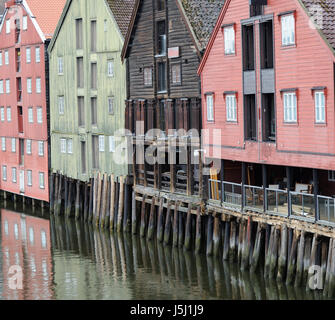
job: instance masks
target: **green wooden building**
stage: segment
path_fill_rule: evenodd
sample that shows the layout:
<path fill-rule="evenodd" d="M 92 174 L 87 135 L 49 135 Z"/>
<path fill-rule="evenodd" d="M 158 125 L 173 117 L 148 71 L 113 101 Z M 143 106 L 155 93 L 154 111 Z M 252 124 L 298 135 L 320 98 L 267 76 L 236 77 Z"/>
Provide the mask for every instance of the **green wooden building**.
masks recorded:
<path fill-rule="evenodd" d="M 59 172 L 66 177 L 86 182 L 97 172 L 124 176 L 128 174 L 128 165 L 117 159 L 121 155 L 126 157 L 126 148 L 121 146 L 126 139 L 117 132 L 125 127 L 125 100 L 127 95 L 126 74 L 126 63 L 121 62 L 121 52 L 134 5 L 134 0 L 68 0 L 48 50 L 50 58 L 50 120 L 51 142 L 51 164 L 52 172 Z"/>

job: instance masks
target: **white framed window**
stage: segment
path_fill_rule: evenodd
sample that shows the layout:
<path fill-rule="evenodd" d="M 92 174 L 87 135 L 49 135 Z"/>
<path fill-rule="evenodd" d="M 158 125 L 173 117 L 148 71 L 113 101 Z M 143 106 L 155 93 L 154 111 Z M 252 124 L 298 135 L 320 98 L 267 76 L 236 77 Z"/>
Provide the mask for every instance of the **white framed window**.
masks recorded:
<path fill-rule="evenodd" d="M 2 168 L 2 177 L 3 181 L 7 181 L 7 166 L 3 165 Z"/>
<path fill-rule="evenodd" d="M 68 154 L 72 154 L 73 152 L 73 141 L 72 139 L 68 139 L 67 142 L 67 152 Z"/>
<path fill-rule="evenodd" d="M 28 186 L 32 186 L 32 171 L 31 170 L 27 170 L 27 184 Z"/>
<path fill-rule="evenodd" d="M 108 113 L 110 114 L 114 114 L 114 97 L 108 97 Z"/>
<path fill-rule="evenodd" d="M 40 189 L 44 189 L 45 187 L 45 183 L 44 174 L 43 172 L 39 172 L 39 185 Z"/>
<path fill-rule="evenodd" d="M 324 91 L 315 91 L 314 95 L 315 103 L 315 119 L 316 123 L 325 123 L 326 121 L 325 102 L 325 96 Z"/>
<path fill-rule="evenodd" d="M 36 93 L 39 93 L 37 94 L 41 93 L 41 78 L 37 77 L 39 78 L 36 78 Z"/>
<path fill-rule="evenodd" d="M 43 118 L 42 107 L 37 107 L 36 112 L 37 110 L 37 123 L 42 124 L 43 122 Z"/>
<path fill-rule="evenodd" d="M 105 137 L 101 135 L 100 137 L 99 135 L 99 152 L 104 152 L 105 150 Z"/>
<path fill-rule="evenodd" d="M 335 182 L 335 171 L 329 170 L 328 171 L 328 181 Z"/>
<path fill-rule="evenodd" d="M 28 22 L 27 16 L 23 16 L 22 21 L 22 28 L 23 30 L 27 30 L 27 26 Z"/>
<path fill-rule="evenodd" d="M 150 67 L 145 67 L 144 70 L 144 85 L 150 87 L 152 86 L 152 68 Z"/>
<path fill-rule="evenodd" d="M 62 138 L 61 140 L 60 138 L 60 147 L 61 153 L 65 154 L 67 149 L 66 147 L 67 145 L 66 139 Z"/>
<path fill-rule="evenodd" d="M 17 182 L 17 170 L 14 166 L 12 169 L 12 182 L 15 183 Z"/>
<path fill-rule="evenodd" d="M 9 54 L 8 50 L 5 50 L 5 65 L 9 65 Z"/>
<path fill-rule="evenodd" d="M 63 75 L 64 70 L 63 69 L 63 57 L 58 57 L 58 73 L 59 75 Z"/>
<path fill-rule="evenodd" d="M 12 118 L 11 111 L 11 107 L 7 107 L 7 121 L 10 122 L 11 122 Z"/>
<path fill-rule="evenodd" d="M 9 94 L 10 92 L 10 79 L 6 79 L 6 93 Z"/>
<path fill-rule="evenodd" d="M 10 19 L 7 19 L 6 22 L 6 34 L 9 34 L 10 32 L 10 27 L 11 27 L 10 23 Z"/>
<path fill-rule="evenodd" d="M 14 154 L 16 151 L 16 140 L 17 139 L 13 138 L 11 140 L 11 149 Z"/>
<path fill-rule="evenodd" d="M 236 95 L 234 94 L 228 94 L 230 95 L 226 95 L 226 117 L 227 121 L 237 122 L 237 110 Z"/>
<path fill-rule="evenodd" d="M 59 114 L 63 115 L 64 113 L 64 96 L 59 96 L 58 98 Z"/>
<path fill-rule="evenodd" d="M 282 44 L 283 46 L 294 45 L 295 43 L 295 21 L 294 14 L 287 14 L 289 15 L 284 15 L 281 17 L 282 37 Z"/>
<path fill-rule="evenodd" d="M 206 95 L 207 115 L 207 121 L 211 122 L 214 121 L 214 98 L 213 94 L 210 94 Z"/>
<path fill-rule="evenodd" d="M 113 153 L 115 152 L 115 137 L 113 136 L 109 136 L 109 151 Z"/>
<path fill-rule="evenodd" d="M 2 151 L 6 151 L 6 137 L 1 137 L 1 147 Z"/>
<path fill-rule="evenodd" d="M 227 55 L 236 53 L 235 52 L 235 35 L 234 26 L 228 26 L 224 28 L 224 35 L 225 53 Z"/>
<path fill-rule="evenodd" d="M 3 80 L 0 80 L 0 94 L 3 94 L 4 92 L 4 85 Z"/>
<path fill-rule="evenodd" d="M 4 122 L 5 120 L 5 111 L 4 107 L 1 107 L 0 110 L 1 118 L 1 122 Z"/>
<path fill-rule="evenodd" d="M 42 141 L 38 141 L 38 155 L 40 156 L 44 156 L 44 142 Z"/>
<path fill-rule="evenodd" d="M 0 52 L 0 66 L 4 65 L 3 64 L 3 55 L 1 50 Z"/>
<path fill-rule="evenodd" d="M 297 100 L 296 93 L 294 92 L 288 92 L 283 94 L 284 104 L 284 122 L 293 122 L 291 123 L 297 122 Z"/>
<path fill-rule="evenodd" d="M 26 63 L 29 63 L 27 64 L 31 63 L 31 49 L 32 48 L 28 47 L 26 49 Z"/>
<path fill-rule="evenodd" d="M 108 77 L 114 77 L 114 60 L 108 60 L 107 65 L 107 69 Z"/>
<path fill-rule="evenodd" d="M 32 107 L 28 107 L 28 121 L 29 123 L 33 123 L 34 122 L 33 117 L 33 109 Z"/>
<path fill-rule="evenodd" d="M 32 79 L 31 78 L 27 78 L 27 91 L 30 95 L 32 92 Z"/>
<path fill-rule="evenodd" d="M 35 61 L 36 63 L 40 63 L 41 59 L 40 51 L 40 47 L 35 47 Z"/>
<path fill-rule="evenodd" d="M 29 156 L 30 155 L 32 154 L 32 140 L 28 139 L 27 141 L 26 139 L 26 152 Z"/>
<path fill-rule="evenodd" d="M 108 30 L 108 26 L 107 19 L 105 19 L 104 22 L 104 32 L 107 32 Z"/>

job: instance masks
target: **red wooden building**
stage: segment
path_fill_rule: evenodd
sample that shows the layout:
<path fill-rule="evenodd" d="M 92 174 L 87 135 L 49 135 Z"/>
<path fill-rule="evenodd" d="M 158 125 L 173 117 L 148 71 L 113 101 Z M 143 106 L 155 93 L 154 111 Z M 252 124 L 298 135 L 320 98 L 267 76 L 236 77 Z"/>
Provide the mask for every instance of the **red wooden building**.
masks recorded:
<path fill-rule="evenodd" d="M 48 173 L 49 141 L 48 96 L 48 67 L 47 48 L 65 3 L 65 0 L 46 0 L 42 1 L 36 0 L 30 0 L 22 1 L 12 0 L 7 2 L 0 29 L 0 148 L 0 189 L 15 194 L 21 194 L 27 197 L 44 201 L 49 201 Z"/>
<path fill-rule="evenodd" d="M 224 168 L 221 172 L 221 180 L 227 182 L 219 185 L 221 192 L 211 185 L 212 197 L 217 199 L 220 195 L 223 203 L 228 189 L 231 202 L 263 210 L 308 216 L 320 215 L 329 221 L 329 213 L 334 216 L 335 174 L 335 120 L 334 97 L 335 27 L 334 23 L 335 11 L 335 2 L 330 0 L 227 0 L 224 5 L 198 71 L 201 76 L 203 100 L 203 128 L 209 131 L 203 143 L 208 158 L 221 159 L 221 164 Z"/>

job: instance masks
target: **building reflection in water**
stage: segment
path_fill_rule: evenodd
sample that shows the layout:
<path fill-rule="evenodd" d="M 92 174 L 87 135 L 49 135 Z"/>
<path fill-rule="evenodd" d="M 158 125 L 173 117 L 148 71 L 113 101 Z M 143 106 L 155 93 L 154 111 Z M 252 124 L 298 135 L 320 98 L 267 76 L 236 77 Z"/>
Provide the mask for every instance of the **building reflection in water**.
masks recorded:
<path fill-rule="evenodd" d="M 227 263 L 215 258 L 189 252 L 137 237 L 128 235 L 111 234 L 106 230 L 101 230 L 84 223 L 59 217 L 50 217 L 50 221 L 31 217 L 3 210 L 1 214 L 1 234 L 2 234 L 0 263 L 5 276 L 10 265 L 18 263 L 24 267 L 24 291 L 13 291 L 8 289 L 8 280 L 0 278 L 0 293 L 4 299 L 175 299 L 255 299 L 260 300 L 269 299 L 273 300 L 288 299 L 320 299 L 324 297 L 318 292 L 292 286 L 288 287 L 282 284 L 264 279 L 262 270 L 256 274 L 250 274 L 249 271 L 241 272 L 237 265 Z"/>

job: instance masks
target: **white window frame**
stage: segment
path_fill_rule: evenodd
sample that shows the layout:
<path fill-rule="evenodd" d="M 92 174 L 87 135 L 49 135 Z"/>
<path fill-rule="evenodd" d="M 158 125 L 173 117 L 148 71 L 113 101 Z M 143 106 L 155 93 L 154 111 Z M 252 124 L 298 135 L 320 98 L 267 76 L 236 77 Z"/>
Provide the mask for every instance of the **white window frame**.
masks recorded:
<path fill-rule="evenodd" d="M 58 105 L 59 113 L 60 115 L 64 115 L 65 104 L 65 100 L 64 96 L 58 96 Z"/>
<path fill-rule="evenodd" d="M 25 14 L 25 16 L 23 16 L 22 21 L 22 28 L 24 31 L 27 30 L 28 26 L 27 27 L 28 22 L 28 18 Z"/>
<path fill-rule="evenodd" d="M 41 189 L 45 189 L 45 176 L 44 172 L 39 172 L 39 188 Z"/>
<path fill-rule="evenodd" d="M 0 94 L 4 94 L 4 84 L 3 80 L 0 80 Z"/>
<path fill-rule="evenodd" d="M 42 87 L 41 79 L 42 78 L 38 77 L 36 79 L 36 93 L 39 94 L 41 93 L 41 85 Z"/>
<path fill-rule="evenodd" d="M 236 94 L 227 94 L 225 98 L 226 104 L 226 120 L 229 122 L 237 122 L 237 103 Z"/>
<path fill-rule="evenodd" d="M 26 47 L 26 63 L 29 64 L 31 63 L 31 49 L 30 47 Z"/>
<path fill-rule="evenodd" d="M 1 137 L 1 149 L 4 153 L 6 150 L 6 137 Z"/>
<path fill-rule="evenodd" d="M 12 118 L 11 107 L 7 107 L 7 122 L 11 122 L 12 120 Z"/>
<path fill-rule="evenodd" d="M 16 153 L 16 140 L 17 139 L 13 138 L 11 140 L 11 149 L 12 153 Z"/>
<path fill-rule="evenodd" d="M 6 79 L 6 94 L 10 94 L 10 79 Z"/>
<path fill-rule="evenodd" d="M 67 150 L 67 140 L 65 138 L 61 138 L 60 141 L 60 150 L 62 154 L 66 154 Z"/>
<path fill-rule="evenodd" d="M 27 92 L 30 94 L 32 94 L 32 78 L 27 78 Z"/>
<path fill-rule="evenodd" d="M 64 73 L 64 62 L 63 57 L 58 57 L 58 75 L 63 75 Z"/>
<path fill-rule="evenodd" d="M 32 170 L 27 170 L 27 186 L 31 187 L 32 185 Z"/>
<path fill-rule="evenodd" d="M 41 157 L 45 156 L 44 155 L 44 141 L 38 141 L 38 155 Z"/>
<path fill-rule="evenodd" d="M 4 122 L 5 120 L 5 109 L 6 108 L 2 107 L 0 109 L 0 114 L 1 122 Z"/>
<path fill-rule="evenodd" d="M 298 112 L 297 103 L 297 99 L 296 92 L 284 92 L 283 95 L 283 100 L 284 118 L 284 122 L 287 123 L 297 123 L 297 116 Z"/>
<path fill-rule="evenodd" d="M 225 55 L 230 55 L 235 54 L 235 30 L 233 25 L 231 26 L 224 27 L 224 35 Z"/>
<path fill-rule="evenodd" d="M 7 19 L 6 22 L 6 34 L 10 34 L 10 27 L 11 29 L 10 19 Z"/>
<path fill-rule="evenodd" d="M 26 153 L 29 155 L 33 154 L 32 153 L 32 141 L 31 139 L 27 139 L 26 142 Z"/>
<path fill-rule="evenodd" d="M 0 51 L 0 66 L 4 65 L 3 64 L 3 51 Z"/>
<path fill-rule="evenodd" d="M 105 136 L 101 135 L 99 135 L 99 152 L 105 152 Z"/>
<path fill-rule="evenodd" d="M 33 111 L 33 107 L 28 107 L 28 123 L 32 123 L 34 122 Z"/>
<path fill-rule="evenodd" d="M 325 92 L 320 90 L 316 90 L 318 91 L 314 91 L 315 109 L 315 122 L 318 123 L 326 123 L 326 101 Z"/>
<path fill-rule="evenodd" d="M 282 42 L 282 46 L 288 46 L 295 45 L 295 37 L 296 39 L 295 30 L 295 17 L 293 13 L 281 16 L 281 22 Z M 293 30 L 293 35 L 292 32 L 292 28 Z"/>
<path fill-rule="evenodd" d="M 206 102 L 207 118 L 207 122 L 214 122 L 214 94 L 206 94 Z"/>
<path fill-rule="evenodd" d="M 5 50 L 5 65 L 9 65 L 9 54 L 8 50 Z"/>
<path fill-rule="evenodd" d="M 69 154 L 73 154 L 73 139 L 67 139 L 67 153 Z"/>
<path fill-rule="evenodd" d="M 37 107 L 36 110 L 37 118 L 37 122 L 38 124 L 42 124 L 43 122 L 43 111 L 42 107 Z"/>
<path fill-rule="evenodd" d="M 7 167 L 8 166 L 4 165 L 2 167 L 2 179 L 3 181 L 7 181 Z"/>
<path fill-rule="evenodd" d="M 39 46 L 35 47 L 35 61 L 36 63 L 40 63 L 41 61 L 41 51 Z"/>
<path fill-rule="evenodd" d="M 112 78 L 113 76 L 114 78 L 114 59 L 109 59 L 107 62 L 107 73 L 108 77 Z"/>
<path fill-rule="evenodd" d="M 17 171 L 16 167 L 12 167 L 12 181 L 13 183 L 17 183 Z"/>
<path fill-rule="evenodd" d="M 115 153 L 116 148 L 115 137 L 116 136 L 109 136 L 109 150 L 111 153 Z"/>

